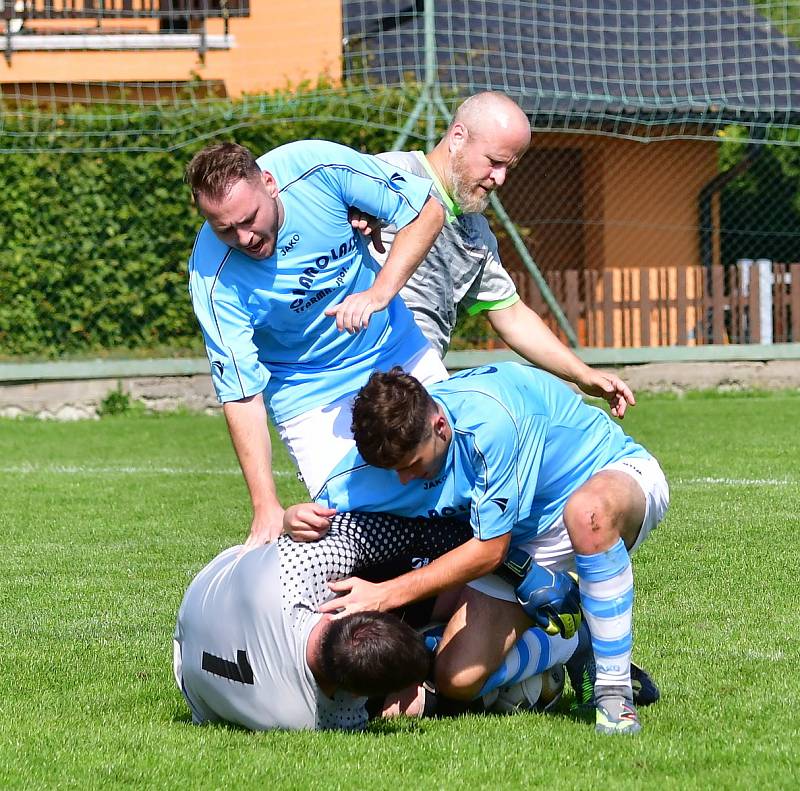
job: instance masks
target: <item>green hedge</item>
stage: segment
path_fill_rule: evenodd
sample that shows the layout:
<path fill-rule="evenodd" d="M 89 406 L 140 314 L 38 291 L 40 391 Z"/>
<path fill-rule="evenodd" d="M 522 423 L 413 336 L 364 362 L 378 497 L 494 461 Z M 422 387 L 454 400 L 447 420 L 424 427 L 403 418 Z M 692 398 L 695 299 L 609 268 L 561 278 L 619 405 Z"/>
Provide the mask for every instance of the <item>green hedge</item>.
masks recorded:
<path fill-rule="evenodd" d="M 258 154 L 289 141 L 306 138 L 332 139 L 372 153 L 390 148 L 397 134 L 399 115 L 384 108 L 407 107 L 413 95 L 379 97 L 384 109 L 375 115 L 376 96 L 363 97 L 330 90 L 323 94 L 246 97 L 241 100 L 144 110 L 140 107 L 71 108 L 60 127 L 57 119 L 34 130 L 29 116 L 4 112 L 0 148 L 16 133 L 28 135 L 27 145 L 40 148 L 38 153 L 5 153 L 0 174 L 0 326 L 0 357 L 55 357 L 122 350 L 142 354 L 152 350 L 197 353 L 202 347 L 188 299 L 186 264 L 200 220 L 182 178 L 186 162 L 210 139 L 235 139 Z M 91 143 L 98 151 L 70 150 Z M 139 150 L 119 151 L 123 135 L 126 147 Z"/>
<path fill-rule="evenodd" d="M 73 106 L 57 113 L 0 102 L 0 358 L 52 358 L 101 354 L 147 355 L 202 354 L 201 338 L 190 308 L 186 284 L 186 263 L 200 221 L 183 180 L 183 168 L 194 153 L 212 139 L 236 139 L 258 154 L 295 139 L 316 138 L 336 140 L 366 152 L 390 149 L 419 94 L 414 90 L 338 90 L 322 84 L 291 93 L 244 97 L 236 101 L 179 97 L 165 105 L 120 104 Z M 769 253 L 777 260 L 795 260 L 800 200 L 797 185 L 800 172 L 800 147 L 769 145 L 753 166 L 724 189 L 723 226 L 737 229 L 723 238 L 724 260 L 733 260 L 751 249 L 765 250 L 763 212 L 768 205 L 776 227 L 769 227 Z M 461 317 L 452 348 L 475 344 L 491 334 L 484 317 Z M 733 166 L 747 150 L 732 126 L 720 150 L 720 170 Z M 424 118 L 414 132 L 421 138 Z"/>

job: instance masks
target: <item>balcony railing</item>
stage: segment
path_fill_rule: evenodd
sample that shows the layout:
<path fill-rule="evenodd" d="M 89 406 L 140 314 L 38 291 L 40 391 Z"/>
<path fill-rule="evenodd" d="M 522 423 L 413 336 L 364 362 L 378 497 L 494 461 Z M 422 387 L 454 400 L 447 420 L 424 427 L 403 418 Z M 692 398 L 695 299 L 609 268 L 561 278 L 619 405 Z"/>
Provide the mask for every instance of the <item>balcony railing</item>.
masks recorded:
<path fill-rule="evenodd" d="M 0 32 L 5 32 L 5 57 L 10 64 L 14 50 L 112 49 L 197 48 L 202 58 L 209 47 L 226 48 L 228 40 L 228 22 L 230 18 L 250 16 L 250 0 L 0 0 Z M 223 19 L 225 30 L 220 42 L 209 41 L 206 31 L 207 19 Z M 130 26 L 130 20 L 150 21 L 146 29 L 135 29 Z M 76 27 L 75 20 L 84 20 L 92 25 L 85 27 Z M 113 22 L 121 22 L 123 26 L 113 27 Z M 65 22 L 62 28 L 56 24 L 59 20 Z M 159 24 L 154 28 L 153 19 Z"/>
<path fill-rule="evenodd" d="M 202 20 L 208 18 L 219 18 L 248 16 L 250 0 L 2 0 L 2 17 L 8 20 L 92 19 L 96 20 L 139 19 L 149 18 Z"/>

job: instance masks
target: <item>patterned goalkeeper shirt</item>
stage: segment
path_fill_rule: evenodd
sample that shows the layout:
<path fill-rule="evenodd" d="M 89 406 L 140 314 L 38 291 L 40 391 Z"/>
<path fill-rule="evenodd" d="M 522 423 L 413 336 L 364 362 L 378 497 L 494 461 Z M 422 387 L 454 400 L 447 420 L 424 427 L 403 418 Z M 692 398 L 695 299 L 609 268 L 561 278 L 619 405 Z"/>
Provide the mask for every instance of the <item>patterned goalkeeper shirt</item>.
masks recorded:
<path fill-rule="evenodd" d="M 320 690 L 305 660 L 309 634 L 322 616 L 316 607 L 333 597 L 327 583 L 395 559 L 409 569 L 440 555 L 469 538 L 469 525 L 455 520 L 413 520 L 378 514 L 344 514 L 334 517 L 330 532 L 318 542 L 298 543 L 285 536 L 278 541 L 242 554 L 240 546 L 225 550 L 200 571 L 189 586 L 179 610 L 175 632 L 175 677 L 197 723 L 228 721 L 254 730 L 281 729 L 362 729 L 367 722 L 366 699 L 339 690 L 330 698 Z"/>
<path fill-rule="evenodd" d="M 470 314 L 507 307 L 519 300 L 515 284 L 501 263 L 496 239 L 486 218 L 481 213 L 462 213 L 441 184 L 422 152 L 389 152 L 378 155 L 379 159 L 417 175 L 433 179 L 432 193 L 446 208 L 445 224 L 430 251 L 400 293 L 423 333 L 442 358 L 446 353 L 456 321 L 459 303 Z M 382 240 L 387 251 L 384 256 L 371 248 L 372 256 L 383 263 L 396 235 L 396 227 L 389 225 L 382 230 Z"/>

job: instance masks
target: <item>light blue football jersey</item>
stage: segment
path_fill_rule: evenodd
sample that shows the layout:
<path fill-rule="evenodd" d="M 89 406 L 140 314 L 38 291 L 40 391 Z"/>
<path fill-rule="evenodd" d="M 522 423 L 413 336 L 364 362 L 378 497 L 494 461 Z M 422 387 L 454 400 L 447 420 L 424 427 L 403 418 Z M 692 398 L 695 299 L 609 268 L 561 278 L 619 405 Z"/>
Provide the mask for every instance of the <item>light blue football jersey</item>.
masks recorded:
<path fill-rule="evenodd" d="M 549 528 L 562 511 L 568 497 L 599 469 L 622 458 L 650 455 L 600 409 L 590 405 L 560 380 L 538 369 L 514 363 L 503 363 L 463 371 L 427 389 L 442 408 L 453 430 L 453 438 L 440 474 L 434 480 L 415 480 L 403 485 L 394 471 L 370 467 L 354 449 L 335 469 L 316 498 L 319 502 L 342 511 L 385 512 L 405 516 L 437 517 L 462 515 L 470 520 L 474 536 L 482 541 L 512 532 L 511 546 L 526 543 Z"/>
<path fill-rule="evenodd" d="M 410 359 L 427 345 L 402 299 L 395 297 L 386 310 L 373 314 L 368 327 L 353 335 L 337 330 L 334 318 L 323 315 L 326 309 L 371 286 L 379 268 L 370 255 L 365 240 L 348 223 L 348 207 L 355 206 L 385 221 L 404 227 L 418 216 L 429 194 L 431 182 L 338 144 L 322 141 L 300 141 L 277 148 L 258 159 L 259 166 L 276 177 L 285 214 L 273 256 L 257 261 L 219 241 L 207 222 L 199 231 L 189 265 L 189 288 L 195 313 L 203 332 L 216 394 L 221 402 L 234 401 L 265 391 L 265 399 L 275 421 L 279 423 L 358 390 L 373 370 Z"/>

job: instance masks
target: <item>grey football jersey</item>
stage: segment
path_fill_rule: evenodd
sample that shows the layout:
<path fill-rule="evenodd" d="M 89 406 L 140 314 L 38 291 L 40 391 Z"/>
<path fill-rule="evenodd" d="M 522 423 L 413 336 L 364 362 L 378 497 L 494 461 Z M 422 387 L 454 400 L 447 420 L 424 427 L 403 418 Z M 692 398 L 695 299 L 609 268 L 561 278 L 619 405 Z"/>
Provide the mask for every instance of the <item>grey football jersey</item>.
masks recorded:
<path fill-rule="evenodd" d="M 180 608 L 175 631 L 175 677 L 197 723 L 225 720 L 252 729 L 360 729 L 367 723 L 365 700 L 340 690 L 330 699 L 318 686 L 305 660 L 309 633 L 321 617 L 316 607 L 333 596 L 327 583 L 395 558 L 415 556 L 418 565 L 442 554 L 470 537 L 468 525 L 450 520 L 413 520 L 379 514 L 345 514 L 334 517 L 330 532 L 318 542 L 300 543 L 283 536 L 277 542 L 240 554 L 241 547 L 226 549 L 201 570 L 190 584 Z"/>
<path fill-rule="evenodd" d="M 447 351 L 457 316 L 457 306 L 461 303 L 468 310 L 482 303 L 513 303 L 517 294 L 515 284 L 501 263 L 496 240 L 485 217 L 479 213 L 469 213 L 454 217 L 449 212 L 443 228 L 426 257 L 400 293 L 425 336 L 442 357 Z M 430 178 L 422 152 L 387 152 L 377 155 L 380 159 L 414 174 Z M 383 228 L 382 237 L 387 255 L 396 234 L 394 225 Z M 370 248 L 371 254 L 382 264 L 387 257 Z M 435 183 L 432 192 L 442 203 L 447 204 Z"/>

